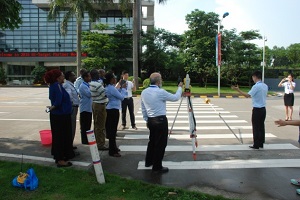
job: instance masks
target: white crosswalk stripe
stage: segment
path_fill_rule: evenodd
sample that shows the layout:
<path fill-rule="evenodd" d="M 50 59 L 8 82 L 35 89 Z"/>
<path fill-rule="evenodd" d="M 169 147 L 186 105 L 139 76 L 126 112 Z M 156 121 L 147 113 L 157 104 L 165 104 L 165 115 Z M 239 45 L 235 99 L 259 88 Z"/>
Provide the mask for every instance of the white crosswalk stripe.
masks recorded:
<path fill-rule="evenodd" d="M 224 121 L 222 120 L 197 120 L 197 124 L 204 124 L 219 123 L 217 124 L 221 123 L 224 124 Z M 228 123 L 247 123 L 247 121 L 245 120 L 225 120 L 227 124 Z M 186 123 L 189 121 L 187 121 L 188 119 L 184 120 L 176 120 L 176 123 Z M 146 121 L 142 120 L 137 120 L 134 122 L 139 123 L 143 123 Z M 169 120 L 168 119 L 168 123 L 171 124 L 174 122 Z"/>
<path fill-rule="evenodd" d="M 199 134 L 198 133 L 197 138 L 201 140 L 202 139 L 233 139 L 236 137 L 232 134 Z M 128 134 L 124 136 L 124 139 L 134 140 L 137 139 L 149 139 L 149 135 Z M 190 135 L 187 133 L 183 135 L 173 134 L 170 135 L 169 139 L 184 140 L 190 140 Z M 241 135 L 243 139 L 249 138 L 253 138 L 253 134 L 251 133 L 243 133 Z M 266 133 L 265 136 L 267 138 L 276 138 L 276 136 L 270 133 Z"/>
<path fill-rule="evenodd" d="M 252 151 L 254 150 L 249 148 L 249 144 L 240 144 L 238 145 L 200 145 L 196 148 L 198 152 L 199 151 L 203 152 L 210 151 Z M 264 146 L 264 150 L 273 150 L 278 149 L 276 150 L 285 149 L 298 149 L 297 147 L 291 144 L 265 144 Z M 180 151 L 181 152 L 191 152 L 191 145 L 168 145 L 166 148 L 166 152 L 169 151 L 176 152 Z M 120 145 L 119 148 L 123 151 L 146 151 L 147 147 L 146 145 Z"/>
<path fill-rule="evenodd" d="M 257 159 L 249 160 L 234 160 L 212 161 L 185 161 L 181 162 L 163 161 L 162 165 L 169 168 L 170 169 L 176 170 L 176 169 L 180 170 L 187 169 L 229 169 L 252 168 L 268 168 L 291 167 L 299 167 L 300 165 L 300 159 L 263 159 L 265 160 Z M 138 164 L 138 170 L 151 170 L 151 167 L 145 167 L 145 162 L 141 160 Z"/>

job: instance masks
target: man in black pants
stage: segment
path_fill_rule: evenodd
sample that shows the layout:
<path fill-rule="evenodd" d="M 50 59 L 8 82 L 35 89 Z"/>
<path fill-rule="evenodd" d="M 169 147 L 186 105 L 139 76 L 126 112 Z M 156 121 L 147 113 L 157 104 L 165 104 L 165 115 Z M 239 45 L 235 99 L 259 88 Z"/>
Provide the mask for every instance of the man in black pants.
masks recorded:
<path fill-rule="evenodd" d="M 90 130 L 91 129 L 92 115 L 92 100 L 91 93 L 89 85 L 89 83 L 91 80 L 91 76 L 89 71 L 87 71 L 82 74 L 83 83 L 82 83 L 79 88 L 80 100 L 80 118 L 81 136 L 81 140 L 82 144 L 88 144 L 88 140 L 87 138 L 86 131 Z"/>
<path fill-rule="evenodd" d="M 134 79 L 133 78 L 133 82 L 129 81 L 128 80 L 129 75 L 127 71 L 123 71 L 122 74 L 122 78 L 125 84 L 125 81 L 127 86 L 126 85 L 127 94 L 122 102 L 122 130 L 129 128 L 127 127 L 126 126 L 126 116 L 127 106 L 130 114 L 131 125 L 133 129 L 137 130 L 136 124 L 135 123 L 134 106 L 134 102 L 132 96 L 132 92 L 134 92 L 136 91 L 136 87 L 134 83 Z"/>
<path fill-rule="evenodd" d="M 162 162 L 167 144 L 168 134 L 168 121 L 166 115 L 166 101 L 178 101 L 182 94 L 182 83 L 179 83 L 178 88 L 176 94 L 172 94 L 161 88 L 162 84 L 162 79 L 160 73 L 153 73 L 150 77 L 150 86 L 142 92 L 141 97 L 141 104 L 143 116 L 144 120 L 145 120 L 150 131 L 149 140 L 146 154 L 145 165 L 147 168 L 153 165 L 152 170 L 153 172 L 162 173 L 168 172 L 168 168 L 162 166 Z"/>
<path fill-rule="evenodd" d="M 232 86 L 231 88 L 237 91 L 244 96 L 248 98 L 251 97 L 252 99 L 252 104 L 253 108 L 252 112 L 252 116 L 251 121 L 252 119 L 253 135 L 253 145 L 248 147 L 255 149 L 263 148 L 263 144 L 265 143 L 265 124 L 264 124 L 266 116 L 266 108 L 265 110 L 266 103 L 266 99 L 268 90 L 268 86 L 264 83 L 261 80 L 262 74 L 260 71 L 256 71 L 252 74 L 252 78 L 255 84 L 248 93 L 246 93 L 242 91 L 236 86 Z"/>

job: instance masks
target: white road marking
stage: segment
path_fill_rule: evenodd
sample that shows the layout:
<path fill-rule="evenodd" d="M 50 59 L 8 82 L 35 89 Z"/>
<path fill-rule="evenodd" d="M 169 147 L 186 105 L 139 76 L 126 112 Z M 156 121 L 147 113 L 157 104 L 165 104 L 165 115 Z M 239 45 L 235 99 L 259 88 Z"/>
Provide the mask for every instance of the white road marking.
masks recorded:
<path fill-rule="evenodd" d="M 198 118 L 220 118 L 219 115 L 213 114 L 215 115 L 195 115 L 196 120 L 196 122 Z M 178 114 L 177 119 L 188 119 L 188 113 L 185 114 L 187 115 L 181 114 L 183 115 L 179 115 Z M 238 116 L 236 115 L 222 115 L 222 118 L 238 118 Z M 174 120 L 175 116 L 173 115 L 167 115 L 168 120 Z M 143 119 L 143 116 L 141 115 L 136 115 L 135 118 L 138 119 Z"/>
<path fill-rule="evenodd" d="M 212 161 L 185 161 L 181 162 L 163 161 L 162 165 L 171 169 L 225 169 L 236 169 L 259 168 L 270 168 L 293 167 L 297 167 L 297 169 L 300 165 L 300 159 L 252 159 L 248 160 L 234 160 Z M 151 170 L 151 167 L 145 167 L 145 162 L 141 160 L 138 164 L 138 170 Z"/>
<path fill-rule="evenodd" d="M 218 110 L 216 111 L 221 110 L 225 110 L 222 108 L 217 108 L 213 109 L 209 107 L 205 108 L 207 107 L 193 107 L 194 110 L 200 110 L 198 111 L 202 110 L 206 110 L 211 111 Z M 177 111 L 178 109 L 178 107 L 166 107 L 166 110 L 169 111 Z M 183 111 L 187 111 L 187 107 L 180 107 L 180 109 L 178 110 Z M 140 107 L 139 111 L 143 110 L 141 108 Z"/>
<path fill-rule="evenodd" d="M 200 130 L 228 130 L 228 127 L 226 126 L 198 126 L 197 128 L 198 132 Z M 234 130 L 235 129 L 252 129 L 252 126 L 230 126 L 230 128 Z M 189 131 L 190 130 L 188 126 L 175 126 L 174 125 L 173 130 L 185 130 Z M 148 128 L 144 127 L 139 127 L 139 130 L 145 130 L 147 129 L 148 131 Z M 169 128 L 170 131 L 171 127 L 171 125 Z"/>
<path fill-rule="evenodd" d="M 200 145 L 199 144 L 195 151 L 246 151 L 250 151 L 248 150 L 255 151 L 252 149 L 248 146 L 252 144 L 242 144 L 238 145 L 234 144 L 236 145 Z M 299 149 L 299 148 L 291 144 L 287 143 L 283 144 L 264 144 L 264 149 L 262 150 L 279 150 L 290 149 Z M 121 151 L 130 151 L 128 152 L 135 151 L 139 152 L 143 151 L 146 151 L 147 147 L 146 145 L 120 145 L 119 147 Z M 166 151 L 179 152 L 177 151 L 186 152 L 184 151 L 190 152 L 192 149 L 191 145 L 169 145 L 166 147 Z"/>
<path fill-rule="evenodd" d="M 222 120 L 196 120 L 197 124 L 207 124 L 216 123 L 220 123 L 224 124 L 224 121 Z M 225 120 L 227 124 L 228 123 L 249 123 L 245 120 Z M 180 120 L 176 119 L 175 123 L 177 124 L 178 123 L 189 123 L 188 119 L 186 120 Z M 135 123 L 145 123 L 145 121 L 143 120 L 136 120 Z M 168 123 L 171 124 L 173 123 L 173 120 L 168 120 Z"/>
<path fill-rule="evenodd" d="M 24 121 L 39 122 L 47 122 L 51 120 L 47 119 L 1 119 L 0 117 L 0 121 Z"/>
<path fill-rule="evenodd" d="M 33 160 L 37 161 L 48 162 L 54 162 L 54 159 L 52 158 L 41 157 L 35 156 L 23 155 L 23 159 Z M 2 153 L 0 153 L 0 157 L 4 157 L 17 158 L 22 159 L 22 155 L 18 154 Z M 82 162 L 76 161 L 72 161 L 73 166 L 74 165 L 86 167 L 92 164 L 93 163 Z"/>
<path fill-rule="evenodd" d="M 197 139 L 229 139 L 234 138 L 236 137 L 232 134 L 198 134 L 197 137 Z M 149 135 L 139 135 L 134 134 L 130 135 L 126 135 L 125 134 L 124 139 L 128 139 L 132 140 L 137 139 L 149 139 Z M 190 136 L 187 132 L 185 135 L 181 135 L 171 134 L 169 139 L 184 140 L 190 140 Z M 243 139 L 249 138 L 253 138 L 253 134 L 251 133 L 243 133 L 242 136 Z M 275 138 L 276 136 L 270 133 L 266 133 L 265 136 L 267 138 Z"/>
<path fill-rule="evenodd" d="M 221 113 L 219 114 L 231 113 L 228 111 L 221 111 L 217 112 L 213 111 L 200 111 L 196 110 L 196 112 L 194 109 L 194 114 L 216 114 Z M 178 112 L 174 110 L 175 111 L 167 111 L 167 115 L 170 114 L 175 114 Z M 183 114 L 187 113 L 187 111 L 179 111 L 178 114 Z M 137 112 L 138 114 L 142 114 L 142 112 L 140 111 Z"/>

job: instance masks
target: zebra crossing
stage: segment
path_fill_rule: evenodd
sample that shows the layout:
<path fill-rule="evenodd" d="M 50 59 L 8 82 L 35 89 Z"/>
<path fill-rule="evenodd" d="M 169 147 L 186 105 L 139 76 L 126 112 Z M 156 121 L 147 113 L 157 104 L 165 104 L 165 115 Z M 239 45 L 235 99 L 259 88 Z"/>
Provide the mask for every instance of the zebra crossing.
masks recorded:
<path fill-rule="evenodd" d="M 197 137 L 198 143 L 197 152 L 207 152 L 211 153 L 218 152 L 226 152 L 253 153 L 253 158 L 249 159 L 216 160 L 202 161 L 199 157 L 195 162 L 190 159 L 192 152 L 191 140 L 189 133 L 189 125 L 186 101 L 183 101 L 179 110 L 178 109 L 180 101 L 174 102 L 167 102 L 166 106 L 169 130 L 173 123 L 175 116 L 178 110 L 178 115 L 173 127 L 173 132 L 170 134 L 166 153 L 180 153 L 186 155 L 184 160 L 176 161 L 169 160 L 165 158 L 163 162 L 163 166 L 173 169 L 221 169 L 244 168 L 259 168 L 282 167 L 300 167 L 300 160 L 296 159 L 284 159 L 280 158 L 276 159 L 259 159 L 255 157 L 255 152 L 281 150 L 297 150 L 297 147 L 289 143 L 274 143 L 270 144 L 266 143 L 263 150 L 252 150 L 247 146 L 252 145 L 252 129 L 251 122 L 241 119 L 236 115 L 217 106 L 212 104 L 207 104 L 200 98 L 193 98 L 193 105 L 194 113 L 197 124 Z M 147 128 L 142 116 L 141 107 L 135 115 L 137 127 L 145 134 L 139 134 L 135 132 L 125 134 L 122 140 L 139 141 L 144 141 L 144 145 L 120 145 L 121 152 L 140 152 L 144 154 L 147 148 L 148 134 Z M 137 170 L 150 170 L 152 167 L 145 167 L 144 159 L 138 162 Z M 235 137 L 229 130 L 228 125 L 236 134 L 236 135 L 244 140 L 244 144 L 240 144 Z M 276 136 L 271 133 L 265 133 L 266 140 L 271 139 L 276 139 Z M 220 119 L 219 113 L 224 120 Z"/>

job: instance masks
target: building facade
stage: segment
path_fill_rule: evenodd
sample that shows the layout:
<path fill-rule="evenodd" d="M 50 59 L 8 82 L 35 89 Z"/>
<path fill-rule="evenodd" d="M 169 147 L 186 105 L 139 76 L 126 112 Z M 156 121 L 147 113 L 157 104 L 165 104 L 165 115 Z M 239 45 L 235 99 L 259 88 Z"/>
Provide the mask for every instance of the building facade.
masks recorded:
<path fill-rule="evenodd" d="M 49 8 L 49 4 L 48 0 L 18 0 L 21 4 L 23 8 L 20 13 L 23 22 L 18 29 L 12 31 L 8 30 L 0 31 L 0 64 L 5 70 L 7 78 L 7 84 L 28 85 L 33 84 L 33 78 L 30 72 L 37 66 L 42 66 L 49 70 L 54 68 L 58 68 L 63 71 L 71 70 L 76 72 L 76 20 L 72 19 L 68 22 L 67 35 L 63 37 L 60 31 L 60 24 L 64 14 L 63 11 L 55 21 L 49 21 L 47 18 Z M 112 31 L 117 24 L 125 24 L 131 30 L 133 23 L 132 15 L 126 16 L 115 6 L 114 7 L 101 12 L 101 17 L 94 22 L 90 22 L 87 14 L 85 14 L 82 24 L 82 31 L 87 31 L 92 29 L 94 23 L 98 23 L 107 24 Z M 146 8 L 147 15 L 143 15 L 142 21 L 142 25 L 149 29 L 154 27 L 154 0 L 144 0 L 142 2 L 143 12 Z M 87 55 L 83 54 L 83 57 Z"/>

